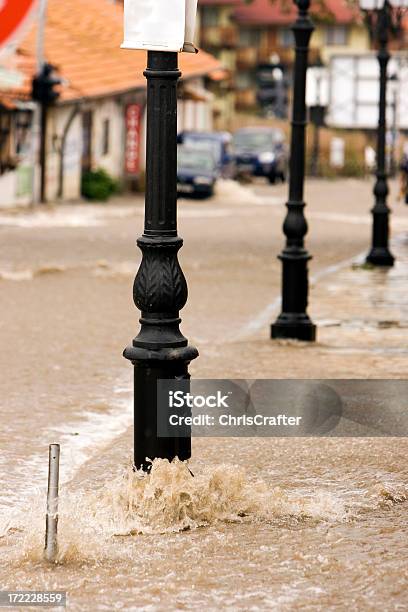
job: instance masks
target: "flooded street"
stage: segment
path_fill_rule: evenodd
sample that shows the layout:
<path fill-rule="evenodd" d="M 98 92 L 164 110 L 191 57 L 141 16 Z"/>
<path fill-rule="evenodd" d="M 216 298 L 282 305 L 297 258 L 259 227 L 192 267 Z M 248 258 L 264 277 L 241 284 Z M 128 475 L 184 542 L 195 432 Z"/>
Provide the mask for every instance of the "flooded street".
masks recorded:
<path fill-rule="evenodd" d="M 0 354 L 2 427 L 0 433 L 0 577 L 2 589 L 67 590 L 69 610 L 341 610 L 406 610 L 408 605 L 408 440 L 404 438 L 193 439 L 192 474 L 183 464 L 157 461 L 148 477 L 132 473 L 132 369 L 121 352 L 138 330 L 138 313 L 132 302 L 132 282 L 141 258 L 134 242 L 143 229 L 143 202 L 137 196 L 104 206 L 68 205 L 32 213 L 0 214 Z M 408 207 L 394 203 L 396 188 L 393 184 L 393 251 L 398 263 L 392 270 L 371 270 L 361 266 L 370 236 L 371 181 L 310 181 L 307 193 L 312 284 L 309 311 L 319 328 L 317 345 L 269 341 L 269 327 L 279 311 L 280 263 L 276 257 L 283 245 L 282 225 L 286 186 L 222 184 L 217 197 L 208 201 L 180 200 L 179 232 L 186 242 L 179 257 L 191 290 L 181 329 L 201 353 L 190 369 L 194 378 L 406 378 L 408 367 Z M 50 567 L 42 561 L 48 446 L 52 442 L 61 443 L 61 479 L 58 564 Z"/>

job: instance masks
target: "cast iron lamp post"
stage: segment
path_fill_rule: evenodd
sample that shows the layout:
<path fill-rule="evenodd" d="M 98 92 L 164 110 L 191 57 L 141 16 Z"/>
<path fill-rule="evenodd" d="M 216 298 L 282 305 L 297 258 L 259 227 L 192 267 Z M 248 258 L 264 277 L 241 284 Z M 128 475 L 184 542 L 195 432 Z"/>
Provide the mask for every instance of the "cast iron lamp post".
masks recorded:
<path fill-rule="evenodd" d="M 307 103 L 309 107 L 309 120 L 313 127 L 313 142 L 310 169 L 311 176 L 318 177 L 320 174 L 320 128 L 324 126 L 328 100 L 327 82 L 328 83 L 327 69 L 324 65 L 319 57 L 315 64 L 308 68 L 307 75 L 308 98 Z M 312 97 L 309 92 L 310 88 L 312 89 Z"/>
<path fill-rule="evenodd" d="M 387 202 L 389 192 L 386 167 L 386 132 L 387 126 L 386 122 L 387 104 L 387 69 L 390 58 L 388 47 L 390 37 L 397 35 L 401 28 L 402 9 L 408 5 L 407 0 L 360 0 L 360 7 L 365 12 L 371 35 L 376 40 L 378 47 L 378 57 L 380 72 L 379 116 L 377 138 L 377 158 L 376 181 L 374 189 L 375 202 L 372 212 L 373 217 L 372 238 L 372 245 L 366 259 L 367 263 L 377 266 L 386 267 L 394 266 L 394 258 L 389 248 L 389 219 L 390 211 Z"/>
<path fill-rule="evenodd" d="M 286 245 L 280 256 L 283 268 L 282 279 L 282 311 L 277 320 L 271 327 L 271 338 L 276 339 L 286 338 L 307 341 L 316 341 L 316 327 L 307 314 L 308 294 L 308 263 L 311 257 L 305 248 L 304 241 L 308 228 L 304 213 L 305 141 L 306 115 L 306 78 L 310 38 L 314 30 L 309 14 L 310 0 L 295 0 L 298 10 L 298 17 L 293 27 L 296 49 L 294 76 L 293 108 L 290 165 L 289 199 L 287 206 L 288 211 L 283 228 L 286 239 Z"/>
<path fill-rule="evenodd" d="M 157 434 L 157 383 L 159 379 L 189 380 L 188 364 L 199 355 L 197 350 L 189 346 L 186 338 L 181 334 L 179 312 L 187 302 L 187 284 L 176 255 L 184 242 L 177 235 L 177 82 L 181 74 L 178 69 L 178 54 L 174 52 L 148 51 L 148 68 L 144 73 L 147 79 L 147 135 L 145 225 L 143 236 L 136 241 L 142 252 L 142 262 L 134 283 L 134 302 L 141 312 L 141 329 L 131 345 L 125 349 L 124 356 L 134 364 L 134 465 L 136 469 L 150 470 L 150 460 L 158 458 L 187 460 L 191 455 L 191 438 L 160 438 Z"/>
<path fill-rule="evenodd" d="M 398 136 L 398 103 L 399 89 L 400 85 L 398 75 L 393 73 L 388 79 L 390 85 L 392 86 L 391 91 L 392 117 L 391 144 L 389 165 L 390 177 L 396 177 L 398 164 L 396 158 L 396 147 Z"/>

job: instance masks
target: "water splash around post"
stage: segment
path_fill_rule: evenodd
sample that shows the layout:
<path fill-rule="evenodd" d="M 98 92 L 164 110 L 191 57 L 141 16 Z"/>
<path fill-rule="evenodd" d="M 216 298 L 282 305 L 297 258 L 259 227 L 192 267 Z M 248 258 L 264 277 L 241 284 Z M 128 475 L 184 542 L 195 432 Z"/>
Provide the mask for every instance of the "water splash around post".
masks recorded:
<path fill-rule="evenodd" d="M 58 502 L 59 480 L 60 444 L 51 444 L 49 447 L 49 462 L 48 481 L 47 502 L 46 527 L 44 557 L 48 562 L 55 562 L 58 549 L 57 535 L 58 517 Z"/>

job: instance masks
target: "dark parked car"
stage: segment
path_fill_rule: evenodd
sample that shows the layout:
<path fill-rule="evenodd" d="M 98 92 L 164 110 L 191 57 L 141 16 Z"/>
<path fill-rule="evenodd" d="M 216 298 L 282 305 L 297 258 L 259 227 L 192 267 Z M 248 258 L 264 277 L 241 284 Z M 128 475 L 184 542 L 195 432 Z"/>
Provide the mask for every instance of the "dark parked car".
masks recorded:
<path fill-rule="evenodd" d="M 253 176 L 262 176 L 267 178 L 271 183 L 275 183 L 278 179 L 285 182 L 286 177 L 288 162 L 287 150 L 284 133 L 280 129 L 259 127 L 260 128 L 243 128 L 236 131 L 233 138 L 234 152 L 238 175 L 249 174 Z"/>
<path fill-rule="evenodd" d="M 217 177 L 217 168 L 212 154 L 206 149 L 191 148 L 184 145 L 178 145 L 178 152 L 177 177 L 177 190 L 179 195 L 190 195 L 204 198 L 213 196 Z"/>
<path fill-rule="evenodd" d="M 192 148 L 197 148 L 201 150 L 206 149 L 212 154 L 216 164 L 219 176 L 223 178 L 235 178 L 236 172 L 235 160 L 232 151 L 232 135 L 228 132 L 212 132 L 184 131 L 178 135 L 178 142 Z"/>

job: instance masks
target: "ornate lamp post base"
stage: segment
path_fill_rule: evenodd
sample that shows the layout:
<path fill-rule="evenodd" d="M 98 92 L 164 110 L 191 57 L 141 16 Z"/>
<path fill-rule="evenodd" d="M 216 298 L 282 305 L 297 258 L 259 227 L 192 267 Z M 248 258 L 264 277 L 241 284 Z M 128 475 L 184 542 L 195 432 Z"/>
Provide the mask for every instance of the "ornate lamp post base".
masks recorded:
<path fill-rule="evenodd" d="M 393 267 L 395 260 L 389 248 L 389 226 L 390 210 L 387 204 L 387 200 L 389 191 L 385 169 L 385 130 L 384 126 L 385 106 L 382 96 L 381 111 L 382 123 L 379 128 L 380 151 L 379 156 L 381 166 L 377 174 L 377 180 L 374 188 L 375 204 L 372 210 L 373 225 L 372 226 L 372 243 L 371 248 L 366 258 L 366 262 L 372 265 L 382 267 Z M 385 89 L 385 80 L 382 84 L 382 88 Z"/>
<path fill-rule="evenodd" d="M 283 268 L 283 273 L 282 282 L 283 286 L 282 297 L 282 311 L 278 318 L 271 326 L 271 339 L 296 339 L 302 341 L 314 342 L 316 339 L 316 333 L 317 327 L 312 321 L 307 313 L 308 285 L 308 263 L 311 257 L 305 250 L 293 249 L 285 249 L 279 257 L 282 262 Z"/>
<path fill-rule="evenodd" d="M 307 342 L 314 342 L 316 339 L 316 332 L 317 328 L 310 318 L 307 314 L 300 315 L 298 314 L 282 313 L 271 327 L 271 339 L 294 339 Z"/>
<path fill-rule="evenodd" d="M 395 259 L 391 252 L 386 248 L 382 248 L 378 247 L 372 249 L 366 258 L 366 262 L 375 266 L 382 267 L 391 267 L 395 264 Z"/>

